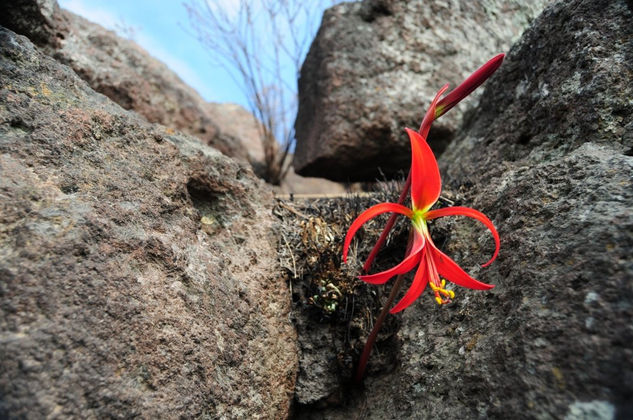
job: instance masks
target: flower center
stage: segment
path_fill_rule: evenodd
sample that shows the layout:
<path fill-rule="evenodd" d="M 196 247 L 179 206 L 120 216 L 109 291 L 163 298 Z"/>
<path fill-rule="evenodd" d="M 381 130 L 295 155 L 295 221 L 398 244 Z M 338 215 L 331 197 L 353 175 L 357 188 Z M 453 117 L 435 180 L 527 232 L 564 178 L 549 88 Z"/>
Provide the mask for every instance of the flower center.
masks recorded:
<path fill-rule="evenodd" d="M 425 211 L 417 209 L 414 209 L 411 217 L 411 221 L 414 227 L 418 230 L 424 232 L 428 232 L 428 228 L 426 226 L 426 222 L 424 217 L 426 213 Z"/>
<path fill-rule="evenodd" d="M 429 271 L 429 285 L 433 291 L 435 296 L 435 301 L 440 305 L 450 303 L 455 296 L 454 292 L 445 288 L 446 284 L 446 280 L 440 278 L 438 271 L 430 251 L 425 253 L 427 268 Z M 425 217 L 427 211 L 415 209 L 413 212 L 411 219 L 413 226 L 419 231 L 426 241 L 428 246 L 434 247 L 429 231 Z"/>

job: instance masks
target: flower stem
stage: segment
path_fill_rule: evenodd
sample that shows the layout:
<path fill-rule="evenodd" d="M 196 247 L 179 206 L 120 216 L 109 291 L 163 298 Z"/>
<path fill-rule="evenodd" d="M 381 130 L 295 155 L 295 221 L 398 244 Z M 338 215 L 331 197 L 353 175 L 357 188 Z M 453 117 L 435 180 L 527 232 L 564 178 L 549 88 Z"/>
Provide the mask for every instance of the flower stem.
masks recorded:
<path fill-rule="evenodd" d="M 385 303 L 368 337 L 366 342 L 358 364 L 354 381 L 355 385 L 360 385 L 363 379 L 366 366 L 378 334 L 387 315 L 403 283 L 404 274 L 398 275 L 386 302 Z M 408 256 L 411 250 L 413 242 L 413 231 L 410 229 L 407 244 L 405 258 Z"/>
<path fill-rule="evenodd" d="M 379 331 L 389 311 L 389 309 L 392 305 L 398 292 L 402 285 L 404 276 L 403 274 L 398 275 L 388 298 L 380 314 L 377 319 L 364 347 L 362 354 L 357 367 L 354 383 L 358 385 L 362 383 L 363 378 L 366 366 Z"/>

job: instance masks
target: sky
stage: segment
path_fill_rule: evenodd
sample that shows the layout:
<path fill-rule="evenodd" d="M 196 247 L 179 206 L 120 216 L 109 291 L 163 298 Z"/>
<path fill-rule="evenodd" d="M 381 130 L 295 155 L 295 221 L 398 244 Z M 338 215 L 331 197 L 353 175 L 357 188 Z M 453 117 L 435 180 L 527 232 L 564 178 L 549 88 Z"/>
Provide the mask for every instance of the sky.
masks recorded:
<path fill-rule="evenodd" d="M 248 103 L 240 88 L 226 70 L 212 63 L 211 56 L 193 36 L 188 33 L 186 28 L 190 28 L 189 19 L 182 0 L 58 0 L 60 6 L 116 32 L 120 35 L 132 39 L 175 72 L 188 84 L 198 91 L 205 100 L 212 102 L 233 102 L 247 107 Z M 237 0 L 211 0 L 215 2 L 223 2 L 229 5 Z M 320 19 L 320 15 L 314 18 Z M 293 80 L 289 83 L 297 83 Z"/>

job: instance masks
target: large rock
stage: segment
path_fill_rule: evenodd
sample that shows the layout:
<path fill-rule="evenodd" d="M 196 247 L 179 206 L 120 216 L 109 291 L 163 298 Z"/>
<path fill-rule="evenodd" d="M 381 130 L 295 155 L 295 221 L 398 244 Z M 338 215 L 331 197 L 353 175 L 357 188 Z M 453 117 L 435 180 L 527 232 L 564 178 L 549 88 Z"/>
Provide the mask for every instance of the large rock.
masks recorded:
<path fill-rule="evenodd" d="M 148 120 L 194 136 L 227 155 L 250 163 L 258 174 L 264 173 L 264 153 L 255 117 L 242 106 L 230 103 L 212 103 L 204 101 L 196 91 L 187 85 L 172 71 L 132 41 L 122 38 L 98 25 L 60 8 L 55 0 L 21 0 L 17 2 L 0 4 L 0 24 L 28 37 L 49 54 L 72 68 L 97 91 L 105 95 L 126 109 L 135 111 Z M 342 193 L 345 189 L 342 185 L 318 178 L 307 178 L 299 176 L 291 169 L 287 178 L 282 181 L 281 191 L 291 193 Z"/>
<path fill-rule="evenodd" d="M 71 70 L 38 51 L 26 38 L 0 27 L 0 418 L 134 418 L 283 418 L 288 415 L 297 367 L 295 332 L 288 320 L 289 303 L 287 286 L 279 273 L 275 243 L 271 233 L 271 191 L 255 178 L 251 170 L 191 138 L 148 123 L 95 92 Z"/>
<path fill-rule="evenodd" d="M 485 90 L 478 110 L 439 161 L 446 186 L 461 193 L 457 203 L 483 210 L 497 225 L 501 238 L 501 252 L 497 261 L 485 269 L 477 268 L 492 247 L 490 235 L 476 223 L 447 218 L 436 221 L 432 228 L 451 234 L 444 248 L 480 280 L 497 285 L 490 293 L 457 289 L 457 301 L 448 307 L 436 307 L 427 294 L 404 313 L 399 333 L 399 365 L 391 374 L 367 378 L 365 390 L 345 407 L 317 413 L 313 417 L 348 418 L 364 410 L 365 418 L 504 418 L 633 419 L 633 261 L 633 59 L 633 9 L 626 0 L 563 0 L 546 9 L 513 49 L 491 85 Z"/>
<path fill-rule="evenodd" d="M 255 172 L 261 174 L 265 173 L 265 157 L 257 121 L 251 113 L 238 104 L 226 103 L 207 103 L 205 109 L 209 112 L 211 117 L 221 128 L 222 132 L 232 137 L 241 139 L 248 153 L 249 160 Z M 313 177 L 303 177 L 296 174 L 291 166 L 276 191 L 286 194 L 344 194 L 346 190 L 344 185 L 321 178 Z M 292 160 L 291 153 L 287 159 L 286 165 L 290 165 Z"/>
<path fill-rule="evenodd" d="M 206 101 L 161 62 L 152 57 L 134 42 L 120 37 L 98 25 L 60 8 L 55 0 L 20 0 L 16 2 L 4 2 L 0 4 L 0 24 L 18 33 L 26 36 L 58 60 L 68 65 L 95 90 L 107 96 L 125 109 L 137 112 L 149 121 L 192 135 L 229 156 L 244 160 L 249 160 L 249 153 L 238 137 L 230 136 L 215 121 Z M 232 124 L 241 124 L 239 119 Z"/>
<path fill-rule="evenodd" d="M 65 38 L 65 34 L 69 31 L 69 23 L 66 16 L 62 13 L 56 0 L 13 0 L 13 1 L 0 3 L 0 25 L 4 26 L 18 33 L 28 36 L 35 44 L 55 49 L 61 47 L 61 41 Z"/>
<path fill-rule="evenodd" d="M 240 105 L 232 103 L 206 103 L 204 108 L 211 118 L 221 129 L 223 133 L 233 138 L 238 138 L 244 146 L 248 154 L 249 160 L 255 168 L 259 165 L 263 165 L 265 158 L 264 151 L 258 128 L 258 123 L 253 114 Z"/>
<path fill-rule="evenodd" d="M 289 170 L 279 186 L 279 191 L 284 194 L 316 195 L 331 196 L 336 195 L 343 196 L 349 191 L 353 190 L 358 186 L 354 185 L 345 185 L 322 178 L 316 177 L 304 177 L 299 175 L 295 172 L 294 167 L 290 166 Z"/>
<path fill-rule="evenodd" d="M 302 68 L 299 84 L 299 110 L 295 126 L 297 141 L 294 163 L 297 173 L 306 176 L 319 176 L 340 181 L 372 181 L 385 175 L 392 176 L 406 170 L 409 163 L 408 141 L 402 127 L 418 125 L 430 100 L 442 85 L 450 81 L 453 87 L 495 54 L 506 51 L 548 0 L 526 2 L 514 0 L 443 1 L 366 0 L 361 3 L 343 3 L 326 11 L 318 34 L 312 45 Z M 475 103 L 476 95 L 439 120 L 432 129 L 431 145 L 439 154 L 453 137 L 465 111 Z"/>

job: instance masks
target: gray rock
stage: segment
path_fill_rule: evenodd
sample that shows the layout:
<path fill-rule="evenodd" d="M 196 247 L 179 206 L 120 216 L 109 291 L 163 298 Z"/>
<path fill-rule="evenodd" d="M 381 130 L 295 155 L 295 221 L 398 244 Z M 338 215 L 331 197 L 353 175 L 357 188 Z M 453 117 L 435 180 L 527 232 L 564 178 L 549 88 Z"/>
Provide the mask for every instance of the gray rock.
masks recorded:
<path fill-rule="evenodd" d="M 231 157 L 250 162 L 256 173 L 263 173 L 264 153 L 255 119 L 251 113 L 240 105 L 229 103 L 211 103 L 204 101 L 196 91 L 187 85 L 172 71 L 141 48 L 133 41 L 122 38 L 98 25 L 60 8 L 55 0 L 21 0 L 10 5 L 6 3 L 0 4 L 0 24 L 28 37 L 52 56 L 71 67 L 98 92 L 102 93 L 126 109 L 135 111 L 148 120 L 194 136 Z M 320 178 L 305 178 L 298 175 L 291 169 L 287 178 L 282 181 L 281 191 L 285 193 L 340 193 L 345 190 L 343 186 Z"/>
<path fill-rule="evenodd" d="M 240 105 L 229 103 L 207 103 L 205 108 L 215 123 L 217 123 L 223 133 L 231 137 L 240 139 L 248 153 L 248 157 L 256 173 L 265 173 L 264 166 L 265 157 L 256 120 L 252 114 Z M 276 191 L 285 194 L 343 194 L 346 190 L 343 185 L 322 178 L 310 177 L 302 177 L 296 174 L 292 166 Z M 293 161 L 289 157 L 288 162 Z"/>
<path fill-rule="evenodd" d="M 230 135 L 214 121 L 209 104 L 193 89 L 187 85 L 172 71 L 131 40 L 124 39 L 98 25 L 60 8 L 55 0 L 21 0 L 17 2 L 0 2 L 0 23 L 13 31 L 26 36 L 52 56 L 70 67 L 95 90 L 107 96 L 125 109 L 137 112 L 150 122 L 159 123 L 173 130 L 181 131 L 194 136 L 225 154 L 245 161 L 249 159 L 249 153 L 239 138 Z M 245 118 L 232 123 L 237 124 L 247 118 L 253 118 L 249 115 Z"/>
<path fill-rule="evenodd" d="M 486 261 L 493 246 L 491 236 L 477 223 L 458 218 L 441 218 L 432 224 L 433 233 L 449 234 L 443 249 L 479 280 L 497 285 L 489 292 L 472 291 L 456 287 L 456 302 L 446 307 L 437 307 L 427 292 L 403 314 L 399 334 L 398 366 L 392 373 L 370 376 L 363 390 L 349 396 L 345 405 L 312 412 L 305 418 L 474 418 L 525 419 L 576 418 L 633 418 L 633 258 L 633 27 L 632 3 L 622 0 L 565 0 L 548 7 L 515 45 L 493 82 L 484 91 L 480 106 L 439 161 L 446 190 L 455 192 L 457 204 L 473 207 L 486 213 L 498 227 L 501 238 L 501 254 L 490 267 L 482 269 L 477 265 Z"/>
<path fill-rule="evenodd" d="M 615 408 L 610 403 L 603 401 L 599 401 L 581 402 L 577 401 L 570 405 L 569 410 L 565 416 L 564 420 L 613 420 L 615 417 Z"/>
<path fill-rule="evenodd" d="M 253 114 L 240 105 L 231 103 L 206 103 L 204 106 L 205 111 L 209 116 L 220 128 L 223 133 L 233 138 L 239 139 L 248 154 L 249 161 L 255 165 L 262 165 L 265 160 L 264 151 L 259 132 L 257 122 Z"/>
<path fill-rule="evenodd" d="M 255 178 L 251 170 L 194 139 L 148 123 L 95 92 L 71 70 L 38 51 L 26 38 L 0 27 L 0 417 L 25 418 L 179 418 L 287 418 L 297 369 L 296 334 L 288 320 L 289 308 L 288 290 L 279 272 L 271 219 L 272 192 Z"/>
<path fill-rule="evenodd" d="M 402 129 L 406 126 L 417 127 L 430 100 L 441 86 L 449 82 L 453 87 L 495 54 L 506 51 L 548 0 L 526 2 L 513 0 L 442 1 L 366 0 L 360 3 L 343 3 L 326 11 L 319 33 L 313 43 L 302 68 L 299 84 L 299 110 L 295 126 L 297 141 L 294 163 L 297 173 L 306 176 L 319 176 L 339 181 L 372 181 L 382 177 L 379 167 L 388 177 L 407 170 L 409 163 L 408 140 Z M 473 107 L 478 95 L 474 96 L 441 118 L 433 127 L 430 141 L 435 151 L 441 153 L 454 136 L 466 110 Z"/>
<path fill-rule="evenodd" d="M 55 49 L 60 47 L 61 43 L 69 29 L 66 16 L 62 13 L 56 0 L 14 0 L 0 3 L 0 25 L 4 26 L 20 34 L 27 35 L 36 45 L 45 46 Z"/>

